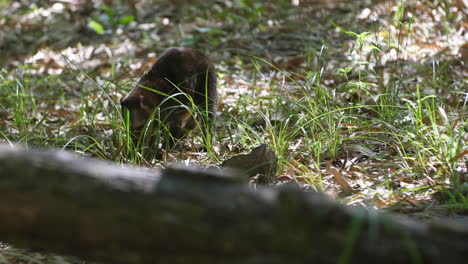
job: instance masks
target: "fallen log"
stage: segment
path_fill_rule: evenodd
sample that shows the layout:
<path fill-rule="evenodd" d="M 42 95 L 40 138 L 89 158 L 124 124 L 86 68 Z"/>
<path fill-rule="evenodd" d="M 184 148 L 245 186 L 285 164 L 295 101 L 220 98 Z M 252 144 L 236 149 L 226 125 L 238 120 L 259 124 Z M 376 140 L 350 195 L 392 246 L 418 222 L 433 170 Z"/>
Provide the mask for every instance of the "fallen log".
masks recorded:
<path fill-rule="evenodd" d="M 453 223 L 421 223 L 360 208 L 347 208 L 319 193 L 306 193 L 293 186 L 253 189 L 249 187 L 244 177 L 233 174 L 186 168 L 175 168 L 158 171 L 143 168 L 123 167 L 107 162 L 76 157 L 68 152 L 16 149 L 0 144 L 0 241 L 35 250 L 76 256 L 85 259 L 107 263 L 368 263 L 465 263 L 468 255 L 468 229 Z"/>

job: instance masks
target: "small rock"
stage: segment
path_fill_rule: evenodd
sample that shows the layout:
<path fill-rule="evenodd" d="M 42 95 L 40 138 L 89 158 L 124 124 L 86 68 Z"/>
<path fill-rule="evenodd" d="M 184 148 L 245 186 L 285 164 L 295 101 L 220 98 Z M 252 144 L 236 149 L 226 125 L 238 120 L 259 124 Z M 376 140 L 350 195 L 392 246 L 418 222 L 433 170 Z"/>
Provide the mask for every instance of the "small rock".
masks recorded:
<path fill-rule="evenodd" d="M 247 174 L 249 177 L 253 177 L 257 175 L 262 175 L 262 183 L 269 183 L 276 174 L 278 160 L 277 156 L 271 148 L 267 144 L 263 144 L 253 149 L 249 154 L 243 154 L 235 156 L 223 162 L 220 166 L 227 168 L 232 168 L 240 170 Z"/>

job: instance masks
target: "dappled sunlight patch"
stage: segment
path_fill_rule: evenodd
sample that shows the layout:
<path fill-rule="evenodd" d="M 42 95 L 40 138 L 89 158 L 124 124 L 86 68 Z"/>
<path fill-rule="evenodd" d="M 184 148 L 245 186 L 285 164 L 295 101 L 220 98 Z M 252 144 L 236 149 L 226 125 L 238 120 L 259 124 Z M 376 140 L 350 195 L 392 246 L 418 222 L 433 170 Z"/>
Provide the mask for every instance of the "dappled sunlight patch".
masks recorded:
<path fill-rule="evenodd" d="M 97 47 L 90 45 L 87 46 L 79 45 L 73 48 L 69 47 L 63 50 L 59 51 L 48 49 L 41 49 L 35 54 L 29 58 L 25 59 L 23 62 L 32 66 L 30 73 L 35 75 L 42 74 L 54 75 L 55 74 L 60 74 L 66 71 L 69 72 L 69 71 L 78 73 L 81 71 L 90 72 L 98 70 L 105 75 L 106 71 L 108 76 L 111 69 L 111 65 L 113 57 L 120 57 L 130 52 L 133 48 L 132 43 L 125 42 L 112 49 L 103 44 Z"/>

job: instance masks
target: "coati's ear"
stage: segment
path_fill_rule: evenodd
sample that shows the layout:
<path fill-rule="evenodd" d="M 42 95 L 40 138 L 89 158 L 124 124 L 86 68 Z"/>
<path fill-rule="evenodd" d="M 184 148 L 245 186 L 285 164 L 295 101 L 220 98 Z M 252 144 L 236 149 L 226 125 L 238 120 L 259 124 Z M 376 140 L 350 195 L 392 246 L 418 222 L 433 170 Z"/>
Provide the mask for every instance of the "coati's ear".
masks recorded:
<path fill-rule="evenodd" d="M 123 105 L 128 96 L 127 94 L 126 96 L 123 96 L 122 99 L 121 97 L 119 101 L 121 105 Z"/>

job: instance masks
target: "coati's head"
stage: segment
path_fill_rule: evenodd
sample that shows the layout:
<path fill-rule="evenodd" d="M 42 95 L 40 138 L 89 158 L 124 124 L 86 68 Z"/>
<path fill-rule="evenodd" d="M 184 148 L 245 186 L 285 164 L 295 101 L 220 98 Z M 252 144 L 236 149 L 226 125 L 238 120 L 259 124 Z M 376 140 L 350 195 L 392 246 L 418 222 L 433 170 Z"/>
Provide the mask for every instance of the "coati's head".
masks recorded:
<path fill-rule="evenodd" d="M 143 87 L 148 87 L 143 84 L 139 83 L 131 92 L 120 100 L 123 115 L 125 113 L 125 109 L 129 111 L 130 119 L 130 129 L 133 131 L 138 131 L 142 129 L 149 118 L 155 109 L 159 104 L 160 100 L 157 94 Z"/>
<path fill-rule="evenodd" d="M 133 96 L 130 94 L 120 100 L 123 114 L 125 112 L 123 111 L 127 110 L 129 111 L 130 119 L 130 126 L 131 130 L 140 130 L 144 126 L 153 110 L 153 108 L 145 103 L 145 99 L 143 95 Z"/>

